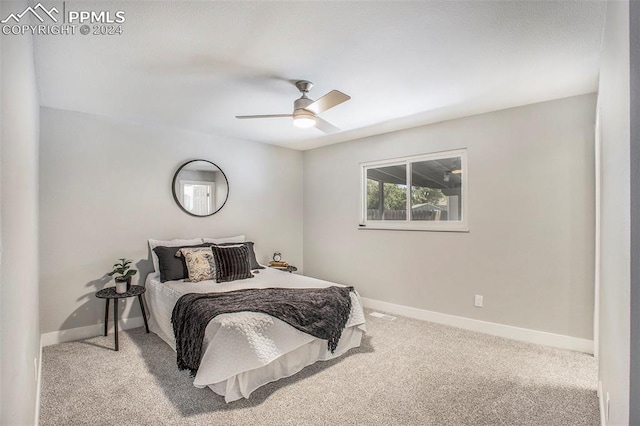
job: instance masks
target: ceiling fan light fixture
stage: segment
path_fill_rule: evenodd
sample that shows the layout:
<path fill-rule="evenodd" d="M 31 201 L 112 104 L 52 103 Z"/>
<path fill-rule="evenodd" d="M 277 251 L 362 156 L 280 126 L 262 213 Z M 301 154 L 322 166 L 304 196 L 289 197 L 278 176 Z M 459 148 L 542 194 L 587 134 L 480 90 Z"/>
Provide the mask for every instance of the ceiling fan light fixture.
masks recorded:
<path fill-rule="evenodd" d="M 306 111 L 294 111 L 293 122 L 294 126 L 301 128 L 306 128 L 313 127 L 316 123 L 315 115 L 313 113 Z"/>

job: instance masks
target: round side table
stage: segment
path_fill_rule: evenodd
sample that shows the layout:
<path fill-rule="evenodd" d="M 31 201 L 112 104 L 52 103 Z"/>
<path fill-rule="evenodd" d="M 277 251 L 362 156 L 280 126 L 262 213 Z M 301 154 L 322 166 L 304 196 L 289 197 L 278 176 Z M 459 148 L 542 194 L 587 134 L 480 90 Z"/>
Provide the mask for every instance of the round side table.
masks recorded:
<path fill-rule="evenodd" d="M 297 271 L 298 269 L 297 267 L 290 265 L 286 267 L 269 266 L 269 267 L 282 271 L 291 273 Z"/>
<path fill-rule="evenodd" d="M 149 331 L 142 295 L 146 290 L 146 288 L 142 286 L 132 285 L 128 291 L 124 293 L 118 293 L 115 291 L 115 287 L 109 287 L 101 290 L 96 293 L 97 298 L 106 299 L 104 336 L 107 336 L 108 327 L 109 305 L 110 300 L 114 299 L 114 324 L 115 346 L 115 351 L 119 351 L 118 338 L 118 299 L 133 297 L 137 296 L 141 309 L 145 327 L 147 334 Z"/>

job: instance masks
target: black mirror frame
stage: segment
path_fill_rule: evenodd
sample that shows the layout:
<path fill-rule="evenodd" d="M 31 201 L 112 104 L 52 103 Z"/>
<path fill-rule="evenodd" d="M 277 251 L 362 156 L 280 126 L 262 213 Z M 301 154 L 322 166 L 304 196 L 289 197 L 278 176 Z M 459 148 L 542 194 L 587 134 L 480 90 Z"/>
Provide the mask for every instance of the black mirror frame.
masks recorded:
<path fill-rule="evenodd" d="M 210 161 L 202 159 L 193 159 L 195 160 L 190 160 L 184 163 L 178 168 L 173 177 L 171 187 L 174 200 L 180 209 L 191 216 L 201 218 L 205 217 L 209 217 L 215 214 L 223 208 L 226 204 L 229 198 L 229 194 L 230 188 L 229 181 L 226 175 L 222 169 L 216 164 Z M 203 161 L 208 163 L 216 167 L 221 172 L 225 179 L 227 186 L 227 195 L 224 201 L 221 206 L 210 214 L 206 215 L 196 215 L 184 208 L 176 194 L 175 187 L 176 181 L 179 173 L 185 166 L 189 164 L 198 161 Z"/>

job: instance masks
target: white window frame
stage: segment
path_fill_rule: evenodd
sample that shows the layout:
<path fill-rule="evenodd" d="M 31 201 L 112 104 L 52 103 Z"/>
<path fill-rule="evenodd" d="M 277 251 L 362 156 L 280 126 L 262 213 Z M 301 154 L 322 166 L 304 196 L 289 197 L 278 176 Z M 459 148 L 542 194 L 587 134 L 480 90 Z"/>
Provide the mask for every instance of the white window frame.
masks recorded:
<path fill-rule="evenodd" d="M 359 229 L 364 230 L 370 229 L 395 230 L 469 232 L 468 174 L 467 148 L 390 159 L 373 161 L 360 163 L 361 173 L 360 200 L 360 220 Z M 423 221 L 411 220 L 411 199 L 410 192 L 412 184 L 410 163 L 422 161 L 442 159 L 460 156 L 462 173 L 461 182 L 461 219 L 456 221 Z M 371 168 L 399 165 L 406 165 L 407 199 L 407 218 L 403 220 L 367 220 L 367 170 Z"/>

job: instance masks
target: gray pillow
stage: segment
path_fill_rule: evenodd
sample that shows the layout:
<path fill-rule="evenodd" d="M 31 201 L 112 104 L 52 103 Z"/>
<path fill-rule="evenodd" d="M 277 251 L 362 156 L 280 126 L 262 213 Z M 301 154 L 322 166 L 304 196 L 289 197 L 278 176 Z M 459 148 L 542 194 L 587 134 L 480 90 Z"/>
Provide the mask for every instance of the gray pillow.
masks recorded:
<path fill-rule="evenodd" d="M 242 245 L 246 245 L 249 251 L 249 258 L 251 266 L 251 270 L 260 269 L 266 269 L 257 262 L 255 253 L 254 248 L 254 242 L 240 242 L 238 243 L 225 243 L 215 244 L 218 246 L 227 246 Z"/>
<path fill-rule="evenodd" d="M 250 256 L 248 246 L 245 244 L 226 247 L 215 245 L 211 247 L 215 259 L 216 275 L 216 283 L 239 280 L 249 278 L 253 278 L 251 271 Z"/>
<path fill-rule="evenodd" d="M 202 244 L 180 247 L 157 246 L 153 250 L 158 257 L 160 278 L 161 282 L 183 280 L 188 278 L 188 270 L 183 256 L 176 256 L 176 253 L 182 248 L 208 247 L 212 244 L 206 244 Z"/>

